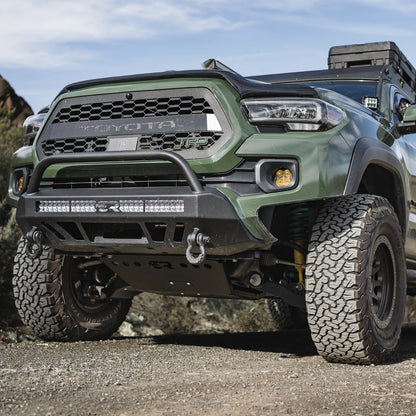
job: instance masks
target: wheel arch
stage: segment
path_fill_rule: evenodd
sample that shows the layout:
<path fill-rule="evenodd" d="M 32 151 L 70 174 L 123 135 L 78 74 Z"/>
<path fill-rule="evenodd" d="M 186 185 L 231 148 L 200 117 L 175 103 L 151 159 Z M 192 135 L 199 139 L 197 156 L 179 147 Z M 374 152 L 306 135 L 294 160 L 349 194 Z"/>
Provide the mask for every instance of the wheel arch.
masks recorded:
<path fill-rule="evenodd" d="M 396 155 L 390 147 L 376 139 L 370 138 L 361 138 L 357 143 L 354 150 L 350 166 L 344 191 L 344 195 L 360 193 L 366 193 L 385 197 L 392 205 L 398 217 L 404 238 L 406 233 L 407 223 L 405 181 L 405 176 L 402 164 Z"/>

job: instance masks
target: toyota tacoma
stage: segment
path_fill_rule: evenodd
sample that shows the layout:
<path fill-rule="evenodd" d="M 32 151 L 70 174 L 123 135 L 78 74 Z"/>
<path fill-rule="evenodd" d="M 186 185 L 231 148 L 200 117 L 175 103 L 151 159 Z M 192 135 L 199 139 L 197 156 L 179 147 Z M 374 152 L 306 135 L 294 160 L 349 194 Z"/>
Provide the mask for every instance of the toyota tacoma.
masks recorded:
<path fill-rule="evenodd" d="M 416 295 L 416 141 L 415 68 L 392 41 L 357 45 L 331 47 L 326 70 L 244 77 L 214 59 L 204 62 L 202 70 L 156 73 L 89 80 L 65 86 L 49 108 L 25 121 L 23 146 L 12 157 L 8 201 L 17 208 L 17 220 L 23 232 L 15 260 L 13 281 L 16 304 L 24 323 L 45 340 L 94 340 L 109 337 L 123 321 L 133 298 L 139 292 L 181 296 L 257 299 L 265 298 L 278 329 L 307 322 L 319 354 L 329 361 L 364 364 L 382 362 L 390 357 L 399 340 L 404 314 L 406 293 Z"/>

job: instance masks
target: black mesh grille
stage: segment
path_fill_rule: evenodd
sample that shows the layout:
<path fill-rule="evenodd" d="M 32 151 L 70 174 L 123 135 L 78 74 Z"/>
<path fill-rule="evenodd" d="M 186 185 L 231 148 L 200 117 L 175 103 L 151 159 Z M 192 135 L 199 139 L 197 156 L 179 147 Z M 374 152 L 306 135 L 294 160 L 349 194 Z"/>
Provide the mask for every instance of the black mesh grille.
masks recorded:
<path fill-rule="evenodd" d="M 37 144 L 39 158 L 66 153 L 149 150 L 167 150 L 182 153 L 187 159 L 208 157 L 216 153 L 221 146 L 231 137 L 232 131 L 226 116 L 214 94 L 206 88 L 184 88 L 178 89 L 144 91 L 75 97 L 62 100 L 55 109 L 47 123 Z"/>
<path fill-rule="evenodd" d="M 56 154 L 69 153 L 92 152 L 101 152 L 106 151 L 108 140 L 107 138 L 71 138 L 67 139 L 54 139 L 46 140 L 42 142 L 42 149 L 45 156 L 51 156 Z"/>
<path fill-rule="evenodd" d="M 181 97 L 162 97 L 150 99 L 140 99 L 132 101 L 116 101 L 99 103 L 83 104 L 75 104 L 68 107 L 61 108 L 52 123 L 59 123 L 111 119 L 153 117 L 157 116 L 180 115 L 203 114 L 212 114 L 213 110 L 208 102 L 203 98 L 188 96 Z"/>
<path fill-rule="evenodd" d="M 139 137 L 136 150 L 169 150 L 177 152 L 191 148 L 201 150 L 211 147 L 215 142 L 221 138 L 223 132 L 200 132 L 198 133 L 186 133 L 142 135 Z M 107 150 L 108 138 L 96 138 L 85 138 L 53 139 L 42 141 L 42 149 L 45 156 L 50 156 L 58 154 L 67 153 L 94 152 L 103 152 Z"/>

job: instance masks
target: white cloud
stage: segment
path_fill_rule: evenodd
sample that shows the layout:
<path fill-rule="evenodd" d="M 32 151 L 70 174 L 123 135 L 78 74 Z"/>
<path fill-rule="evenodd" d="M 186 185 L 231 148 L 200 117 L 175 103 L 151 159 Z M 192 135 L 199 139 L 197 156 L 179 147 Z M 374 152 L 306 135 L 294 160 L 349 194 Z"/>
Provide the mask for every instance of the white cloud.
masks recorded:
<path fill-rule="evenodd" d="M 394 27 L 386 22 L 378 24 L 360 25 L 355 21 L 343 21 L 344 15 L 328 16 L 328 10 L 335 5 L 343 5 L 348 9 L 363 6 L 368 10 L 387 9 L 394 13 L 411 14 L 416 12 L 416 2 L 412 0 L 345 0 L 338 3 L 325 0 L 146 0 L 0 0 L 0 65 L 11 67 L 52 68 L 73 68 L 100 58 L 97 46 L 102 46 L 114 41 L 144 40 L 157 37 L 201 33 L 213 31 L 230 31 L 251 24 L 272 25 L 273 21 L 277 21 L 359 35 L 371 35 L 384 37 L 413 36 L 413 27 Z"/>
<path fill-rule="evenodd" d="M 92 58 L 88 52 L 82 49 L 84 42 L 105 42 L 111 40 L 125 40 L 143 39 L 171 33 L 179 34 L 204 32 L 210 30 L 230 30 L 239 26 L 239 22 L 233 22 L 215 12 L 208 14 L 204 13 L 192 2 L 184 0 L 173 3 L 168 0 L 143 1 L 125 0 L 22 0 L 18 2 L 0 2 L 0 63 L 11 66 L 56 67 L 72 64 L 77 60 Z"/>

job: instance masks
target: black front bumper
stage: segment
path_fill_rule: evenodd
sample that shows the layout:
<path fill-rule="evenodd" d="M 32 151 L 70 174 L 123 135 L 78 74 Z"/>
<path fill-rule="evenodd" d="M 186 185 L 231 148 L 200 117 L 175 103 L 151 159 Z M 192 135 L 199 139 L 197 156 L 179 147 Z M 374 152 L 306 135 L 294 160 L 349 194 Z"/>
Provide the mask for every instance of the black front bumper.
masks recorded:
<path fill-rule="evenodd" d="M 17 221 L 25 233 L 35 227 L 42 231 L 46 237 L 45 244 L 66 252 L 97 253 L 183 254 L 187 246 L 187 237 L 195 227 L 210 238 L 210 242 L 206 247 L 208 254 L 225 256 L 260 247 L 265 244 L 249 234 L 230 203 L 218 190 L 211 189 L 196 193 L 190 190 L 185 191 L 182 186 L 180 190 L 168 188 L 151 188 L 143 190 L 131 189 L 81 189 L 69 190 L 44 189 L 32 194 L 23 194 L 19 200 L 17 211 Z M 150 206 L 154 210 L 164 206 L 176 206 L 183 212 L 147 212 Z M 125 212 L 125 206 L 142 208 L 142 212 Z M 68 212 L 51 212 L 54 208 Z M 78 212 L 84 207 L 88 207 L 85 212 Z M 43 211 L 47 206 L 49 211 Z"/>
<path fill-rule="evenodd" d="M 27 190 L 19 199 L 17 210 L 17 220 L 25 234 L 37 227 L 45 236 L 45 244 L 64 252 L 92 254 L 106 253 L 123 254 L 133 253 L 142 254 L 184 254 L 188 245 L 187 238 L 197 227 L 210 241 L 205 247 L 208 255 L 227 256 L 253 249 L 264 247 L 267 243 L 255 239 L 248 231 L 240 219 L 232 205 L 224 195 L 214 188 L 203 188 L 187 161 L 175 153 L 163 151 L 139 152 L 116 152 L 101 154 L 84 154 L 52 156 L 41 161 L 35 168 Z M 176 188 L 170 187 L 136 188 L 99 188 L 55 189 L 51 187 L 44 188 L 40 187 L 42 176 L 47 167 L 54 164 L 84 163 L 114 161 L 120 163 L 133 160 L 166 160 L 175 164 L 182 173 L 189 185 Z"/>

